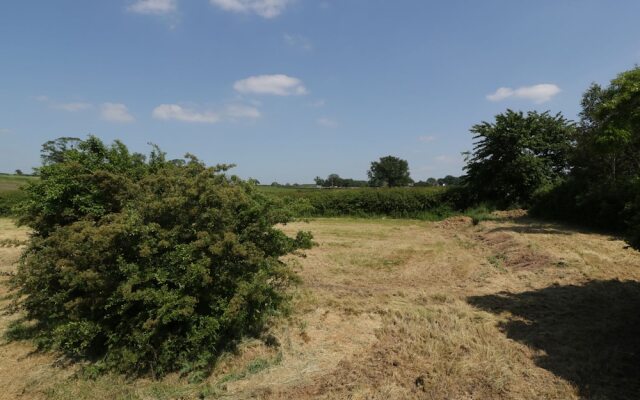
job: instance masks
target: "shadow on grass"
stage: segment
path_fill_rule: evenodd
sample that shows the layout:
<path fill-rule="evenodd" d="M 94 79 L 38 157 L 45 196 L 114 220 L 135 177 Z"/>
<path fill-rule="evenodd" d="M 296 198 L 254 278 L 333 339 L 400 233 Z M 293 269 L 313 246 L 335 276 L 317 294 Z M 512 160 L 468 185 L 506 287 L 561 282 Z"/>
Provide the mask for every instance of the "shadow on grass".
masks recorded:
<path fill-rule="evenodd" d="M 579 390 L 581 396 L 596 399 L 640 399 L 640 282 L 611 280 L 607 281 L 593 281 L 581 286 L 552 286 L 539 290 L 515 294 L 507 293 L 470 297 L 466 300 L 474 306 L 498 314 L 505 312 L 512 314 L 505 321 L 500 323 L 500 328 L 508 337 L 546 353 L 535 360 L 536 364 L 573 383 Z"/>

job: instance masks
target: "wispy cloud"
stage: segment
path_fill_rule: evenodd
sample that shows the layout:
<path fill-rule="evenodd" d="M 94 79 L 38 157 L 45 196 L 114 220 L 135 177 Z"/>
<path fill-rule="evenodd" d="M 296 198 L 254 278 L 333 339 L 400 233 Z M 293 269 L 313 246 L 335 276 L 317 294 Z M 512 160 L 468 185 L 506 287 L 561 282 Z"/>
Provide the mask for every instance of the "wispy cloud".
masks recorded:
<path fill-rule="evenodd" d="M 525 86 L 514 89 L 507 87 L 500 87 L 493 93 L 486 96 L 488 100 L 495 102 L 501 101 L 510 98 L 517 98 L 532 101 L 537 104 L 541 104 L 550 100 L 556 95 L 562 91 L 557 85 L 544 83 L 546 84 L 539 84 L 531 86 Z"/>
<path fill-rule="evenodd" d="M 418 137 L 418 141 L 425 143 L 428 143 L 433 141 L 436 140 L 436 137 L 431 135 L 423 135 L 425 136 L 420 136 Z"/>
<path fill-rule="evenodd" d="M 241 118 L 255 119 L 261 117 L 261 112 L 255 107 L 237 104 L 227 106 L 223 115 L 231 119 L 243 119 Z"/>
<path fill-rule="evenodd" d="M 313 50 L 313 45 L 309 39 L 301 35 L 291 34 L 283 34 L 283 38 L 286 44 L 292 47 L 298 48 L 307 51 Z"/>
<path fill-rule="evenodd" d="M 239 13 L 253 13 L 267 19 L 276 17 L 282 13 L 294 0 L 210 0 L 211 4 L 227 11 Z"/>
<path fill-rule="evenodd" d="M 325 106 L 326 105 L 326 101 L 322 99 L 321 99 L 314 101 L 310 103 L 310 106 L 317 108 L 320 108 Z"/>
<path fill-rule="evenodd" d="M 338 124 L 335 120 L 325 117 L 321 117 L 316 120 L 317 124 L 321 126 L 328 128 L 335 128 L 339 125 Z"/>
<path fill-rule="evenodd" d="M 263 94 L 283 96 L 296 95 L 303 95 L 308 93 L 301 80 L 297 78 L 292 77 L 282 74 L 276 74 L 274 75 L 264 75 L 254 76 L 244 79 L 235 82 L 234 87 L 235 90 L 240 93 Z"/>
<path fill-rule="evenodd" d="M 215 123 L 220 121 L 220 117 L 217 113 L 209 111 L 199 112 L 192 109 L 186 108 L 176 104 L 162 104 L 155 108 L 152 113 L 154 118 L 162 120 L 175 120 L 193 123 Z"/>
<path fill-rule="evenodd" d="M 36 101 L 47 104 L 50 108 L 70 112 L 77 112 L 86 110 L 91 108 L 94 106 L 90 103 L 86 102 L 61 102 L 55 101 L 44 95 L 40 95 L 35 97 Z"/>
<path fill-rule="evenodd" d="M 124 104 L 118 103 L 103 103 L 101 107 L 101 118 L 106 121 L 120 123 L 129 123 L 135 121 L 135 119 L 129 112 L 127 108 Z"/>
<path fill-rule="evenodd" d="M 227 105 L 222 111 L 208 110 L 199 110 L 195 108 L 186 107 L 176 104 L 162 104 L 155 108 L 152 113 L 153 118 L 164 120 L 175 120 L 190 123 L 201 123 L 212 124 L 220 122 L 224 120 L 236 121 L 242 119 L 256 119 L 262 116 L 260 111 L 254 107 L 241 104 L 233 104 Z"/>
<path fill-rule="evenodd" d="M 434 159 L 436 163 L 443 164 L 451 165 L 458 164 L 462 164 L 463 160 L 462 160 L 461 156 L 443 155 L 439 155 L 434 158 Z"/>
<path fill-rule="evenodd" d="M 127 8 L 128 11 L 141 14 L 152 15 L 165 15 L 173 13 L 177 11 L 177 0 L 136 0 L 134 3 L 130 4 Z"/>
<path fill-rule="evenodd" d="M 68 103 L 51 103 L 50 106 L 51 108 L 65 111 L 70 112 L 74 112 L 83 111 L 92 108 L 93 106 L 92 104 L 83 102 L 72 102 Z"/>
<path fill-rule="evenodd" d="M 0 135 L 7 135 L 11 133 L 11 130 L 7 128 L 0 128 Z"/>

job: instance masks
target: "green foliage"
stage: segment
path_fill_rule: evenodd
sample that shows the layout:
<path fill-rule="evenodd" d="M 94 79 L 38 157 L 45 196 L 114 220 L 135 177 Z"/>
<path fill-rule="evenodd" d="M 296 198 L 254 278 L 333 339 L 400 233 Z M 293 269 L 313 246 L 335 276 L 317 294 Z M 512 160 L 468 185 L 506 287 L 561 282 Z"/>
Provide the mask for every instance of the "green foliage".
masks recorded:
<path fill-rule="evenodd" d="M 370 185 L 376 187 L 389 187 L 406 186 L 413 182 L 409 175 L 408 161 L 389 155 L 381 158 L 377 161 L 372 162 L 369 170 L 367 173 Z"/>
<path fill-rule="evenodd" d="M 0 192 L 0 216 L 12 216 L 14 213 L 14 209 L 20 202 L 25 196 L 23 192 L 19 190 L 14 190 L 12 191 Z"/>
<path fill-rule="evenodd" d="M 108 147 L 93 136 L 59 152 L 40 168 L 41 180 L 31 183 L 26 190 L 26 198 L 20 207 L 20 222 L 32 228 L 34 232 L 14 280 L 22 308 L 33 325 L 33 337 L 42 348 L 57 349 L 71 357 L 96 360 L 92 370 L 113 370 L 126 373 L 162 375 L 172 371 L 205 371 L 221 352 L 242 336 L 259 332 L 269 316 L 278 311 L 287 299 L 286 288 L 296 280 L 296 275 L 279 257 L 311 245 L 311 235 L 300 231 L 296 238 L 289 238 L 274 226 L 290 220 L 290 214 L 258 191 L 254 184 L 224 173 L 230 166 L 207 167 L 193 156 L 187 156 L 187 161 L 168 161 L 156 147 L 148 158 L 128 151 L 120 141 Z"/>
<path fill-rule="evenodd" d="M 494 123 L 485 122 L 471 127 L 475 142 L 473 152 L 467 156 L 466 175 L 466 182 L 470 195 L 481 201 L 493 201 L 502 206 L 519 205 L 528 205 L 534 193 L 542 187 L 559 181 L 568 171 L 569 159 L 575 134 L 575 125 L 559 114 L 554 116 L 547 113 L 529 112 L 525 114 L 508 110 L 504 113 L 497 115 Z"/>
<path fill-rule="evenodd" d="M 399 218 L 437 219 L 451 215 L 456 211 L 467 207 L 464 196 L 459 190 L 434 187 L 423 187 L 419 188 L 369 188 L 347 189 L 315 189 L 268 191 L 269 195 L 276 198 L 280 198 L 294 215 L 305 217 L 322 216 L 387 216 Z"/>
<path fill-rule="evenodd" d="M 368 181 L 362 181 L 356 180 L 349 178 L 342 178 L 337 174 L 330 174 L 327 179 L 323 179 L 317 176 L 314 180 L 317 186 L 328 187 L 364 187 L 368 186 Z"/>
<path fill-rule="evenodd" d="M 604 229 L 626 232 L 632 245 L 640 247 L 640 67 L 619 74 L 606 88 L 594 84 L 583 94 L 581 118 L 575 151 L 571 160 L 572 164 L 570 178 L 564 182 L 541 191 L 537 195 L 533 213 L 540 216 L 567 220 Z"/>

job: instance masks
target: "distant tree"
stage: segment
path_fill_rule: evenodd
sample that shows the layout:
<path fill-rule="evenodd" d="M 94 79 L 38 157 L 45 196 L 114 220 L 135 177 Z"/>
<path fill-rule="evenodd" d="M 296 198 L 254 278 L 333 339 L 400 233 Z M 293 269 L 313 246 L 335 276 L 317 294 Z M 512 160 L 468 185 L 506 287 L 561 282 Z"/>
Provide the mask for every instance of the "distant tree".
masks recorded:
<path fill-rule="evenodd" d="M 340 187 L 342 183 L 342 178 L 337 174 L 330 174 L 325 181 L 325 186 L 330 187 Z"/>
<path fill-rule="evenodd" d="M 438 184 L 436 179 L 432 177 L 431 177 L 427 179 L 426 182 L 428 186 L 437 186 L 437 184 Z"/>
<path fill-rule="evenodd" d="M 371 163 L 371 166 L 367 174 L 369 178 L 369 182 L 371 186 L 387 186 L 391 187 L 400 186 L 406 186 L 413 182 L 409 175 L 408 161 L 389 155 Z"/>
<path fill-rule="evenodd" d="M 16 169 L 15 172 L 16 175 L 22 176 L 23 174 L 22 170 L 20 169 Z"/>
<path fill-rule="evenodd" d="M 356 180 L 349 178 L 342 178 L 337 174 L 331 174 L 325 179 L 318 177 L 315 178 L 314 181 L 318 186 L 327 187 L 364 187 L 368 186 L 368 181 L 362 181 Z"/>
<path fill-rule="evenodd" d="M 442 186 L 454 186 L 459 184 L 460 183 L 460 179 L 461 178 L 450 175 L 448 175 L 443 178 L 437 180 L 437 183 Z"/>
<path fill-rule="evenodd" d="M 548 112 L 540 113 L 533 111 L 526 114 L 509 110 L 496 116 L 493 123 L 483 122 L 472 127 L 470 131 L 474 134 L 474 148 L 472 153 L 466 155 L 466 175 L 465 180 L 470 192 L 482 200 L 495 201 L 503 205 L 527 205 L 535 191 L 558 181 L 568 173 L 570 155 L 572 151 L 576 132 L 574 123 L 564 118 L 560 113 L 552 115 Z"/>
<path fill-rule="evenodd" d="M 274 181 L 275 182 L 272 182 L 270 186 L 274 187 L 278 187 L 281 186 L 278 182 Z"/>

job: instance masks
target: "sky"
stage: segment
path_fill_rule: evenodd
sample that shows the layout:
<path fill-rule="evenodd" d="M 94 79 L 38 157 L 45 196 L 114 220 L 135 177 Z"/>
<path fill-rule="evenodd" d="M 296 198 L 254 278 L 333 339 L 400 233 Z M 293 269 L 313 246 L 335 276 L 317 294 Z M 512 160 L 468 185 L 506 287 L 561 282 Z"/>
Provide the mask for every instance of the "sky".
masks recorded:
<path fill-rule="evenodd" d="M 244 178 L 256 178 L 262 183 L 311 183 L 314 177 L 337 173 L 344 178 L 365 179 L 370 162 L 390 154 L 407 160 L 414 180 L 462 174 L 463 152 L 472 149 L 470 127 L 508 109 L 561 112 L 571 119 L 577 118 L 582 93 L 593 82 L 605 84 L 617 74 L 640 63 L 640 0 L 539 0 L 530 2 L 507 0 L 113 0 L 5 0 L 0 3 L 0 172 L 28 171 L 38 166 L 41 143 L 64 135 L 84 138 L 91 133 L 108 142 L 119 138 L 133 151 L 149 153 L 149 143 L 156 143 L 174 159 L 190 152 L 209 164 L 232 163 L 238 166 L 231 171 Z"/>

